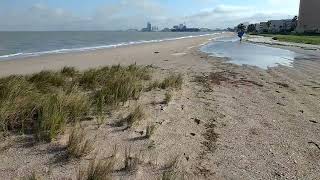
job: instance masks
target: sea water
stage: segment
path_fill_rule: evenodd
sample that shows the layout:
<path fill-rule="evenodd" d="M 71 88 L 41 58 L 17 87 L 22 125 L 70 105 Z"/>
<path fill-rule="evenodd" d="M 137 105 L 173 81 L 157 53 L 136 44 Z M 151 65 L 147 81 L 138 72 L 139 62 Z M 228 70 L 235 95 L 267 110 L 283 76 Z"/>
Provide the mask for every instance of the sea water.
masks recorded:
<path fill-rule="evenodd" d="M 269 67 L 274 67 L 280 65 L 291 66 L 293 61 L 297 58 L 301 56 L 301 55 L 292 51 L 279 48 L 269 47 L 269 46 L 253 44 L 248 42 L 240 42 L 238 38 L 234 37 L 227 38 L 222 38 L 213 40 L 212 42 L 206 45 L 201 48 L 202 51 L 210 54 L 217 57 L 225 57 L 229 59 L 231 63 L 234 63 L 240 65 L 244 65 L 244 64 L 248 65 L 255 66 L 265 69 Z"/>
<path fill-rule="evenodd" d="M 97 31 L 62 31 L 56 32 L 52 31 L 48 32 L 24 32 L 0 32 L 0 61 L 12 58 L 15 58 L 31 56 L 36 56 L 44 54 L 66 53 L 69 52 L 86 51 L 107 48 L 112 48 L 122 46 L 145 43 L 156 42 L 199 36 L 208 35 L 208 32 L 129 32 Z"/>

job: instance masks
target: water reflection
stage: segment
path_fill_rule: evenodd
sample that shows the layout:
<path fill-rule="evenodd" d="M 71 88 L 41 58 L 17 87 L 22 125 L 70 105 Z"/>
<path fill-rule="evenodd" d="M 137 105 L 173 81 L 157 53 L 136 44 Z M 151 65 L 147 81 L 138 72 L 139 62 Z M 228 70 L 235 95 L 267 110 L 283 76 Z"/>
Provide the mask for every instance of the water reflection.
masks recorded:
<path fill-rule="evenodd" d="M 245 64 L 259 67 L 265 69 L 269 67 L 274 67 L 280 64 L 280 65 L 291 66 L 291 65 L 295 58 L 300 55 L 290 50 L 279 49 L 281 48 L 276 48 L 244 42 L 241 43 L 237 38 L 223 38 L 215 41 L 206 45 L 201 48 L 202 51 L 213 55 L 219 57 L 225 57 L 229 58 L 231 62 L 236 64 L 241 65 Z"/>

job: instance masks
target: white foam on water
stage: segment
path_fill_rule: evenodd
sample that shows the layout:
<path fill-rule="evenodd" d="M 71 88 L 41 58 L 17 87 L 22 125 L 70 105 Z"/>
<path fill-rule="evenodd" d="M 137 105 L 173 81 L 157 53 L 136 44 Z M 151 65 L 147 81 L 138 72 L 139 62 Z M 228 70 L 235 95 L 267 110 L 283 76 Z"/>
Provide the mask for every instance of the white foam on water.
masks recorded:
<path fill-rule="evenodd" d="M 188 36 L 173 38 L 168 38 L 157 40 L 142 40 L 138 41 L 126 42 L 115 44 L 98 46 L 88 47 L 77 48 L 63 49 L 52 50 L 48 51 L 32 52 L 23 52 L 5 55 L 1 55 L 0 57 L 0 61 L 2 60 L 6 60 L 11 58 L 24 57 L 29 57 L 45 55 L 54 54 L 58 54 L 74 52 L 84 52 L 89 51 L 102 49 L 115 48 L 125 46 L 141 44 L 150 43 L 156 43 L 166 41 L 172 41 L 177 40 L 190 38 L 207 36 L 220 34 L 224 32 L 220 32 L 218 33 L 204 34 L 202 35 Z"/>

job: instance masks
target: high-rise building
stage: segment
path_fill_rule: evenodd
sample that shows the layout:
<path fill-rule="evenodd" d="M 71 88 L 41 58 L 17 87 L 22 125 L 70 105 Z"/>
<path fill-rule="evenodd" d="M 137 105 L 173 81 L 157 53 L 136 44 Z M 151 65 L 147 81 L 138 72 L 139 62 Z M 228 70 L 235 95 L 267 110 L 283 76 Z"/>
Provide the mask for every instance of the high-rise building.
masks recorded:
<path fill-rule="evenodd" d="M 147 25 L 147 31 L 150 32 L 152 31 L 152 26 L 150 22 L 148 22 Z"/>
<path fill-rule="evenodd" d="M 320 32 L 320 0 L 300 0 L 300 4 L 299 17 L 297 31 L 300 32 Z"/>
<path fill-rule="evenodd" d="M 150 22 L 148 22 L 147 25 L 147 27 L 142 29 L 141 31 L 144 32 L 151 32 L 152 30 L 152 26 Z"/>

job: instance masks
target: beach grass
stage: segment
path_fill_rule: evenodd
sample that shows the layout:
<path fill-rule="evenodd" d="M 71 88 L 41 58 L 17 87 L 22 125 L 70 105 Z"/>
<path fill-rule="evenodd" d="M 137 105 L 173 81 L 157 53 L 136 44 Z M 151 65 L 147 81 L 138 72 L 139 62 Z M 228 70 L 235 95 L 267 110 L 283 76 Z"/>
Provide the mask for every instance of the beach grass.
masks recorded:
<path fill-rule="evenodd" d="M 172 88 L 176 89 L 180 89 L 182 88 L 183 80 L 183 76 L 180 74 L 172 74 L 167 77 L 161 82 L 159 81 L 155 81 L 149 84 L 149 85 L 146 89 L 147 91 L 151 91 L 153 89 L 158 89 L 156 88 L 165 89 Z"/>
<path fill-rule="evenodd" d="M 79 171 L 76 179 L 79 180 L 110 180 L 112 179 L 111 175 L 114 169 L 115 162 L 116 162 L 114 157 L 107 159 L 100 159 L 94 158 L 91 160 L 90 161 L 88 167 L 84 170 L 80 169 Z"/>
<path fill-rule="evenodd" d="M 274 41 L 275 40 L 286 42 L 301 43 L 305 44 L 320 45 L 320 35 L 277 35 L 267 34 L 263 36 L 266 36 L 273 37 Z"/>
<path fill-rule="evenodd" d="M 149 139 L 154 133 L 156 129 L 156 126 L 154 125 L 150 125 L 152 126 L 147 126 L 146 131 L 145 138 Z"/>
<path fill-rule="evenodd" d="M 137 100 L 143 88 L 143 82 L 150 79 L 150 72 L 147 67 L 138 66 L 134 64 L 129 66 L 117 66 L 97 68 L 81 72 L 71 67 L 66 67 L 59 71 L 43 71 L 32 75 L 20 76 L 13 76 L 5 77 L 0 79 L 0 131 L 5 132 L 11 132 L 27 134 L 32 134 L 40 140 L 50 141 L 55 138 L 64 131 L 66 124 L 80 121 L 84 119 L 88 116 L 97 116 L 117 107 L 129 100 Z M 136 116 L 132 115 L 132 120 L 136 121 Z"/>
<path fill-rule="evenodd" d="M 86 139 L 84 130 L 78 125 L 73 128 L 71 133 L 69 137 L 69 142 L 68 140 L 67 148 L 68 156 L 72 158 L 79 158 L 87 155 L 91 152 L 93 151 L 93 141 L 91 141 L 88 139 Z"/>
<path fill-rule="evenodd" d="M 168 91 L 170 92 L 166 92 L 165 94 L 164 103 L 168 105 L 172 100 L 172 95 L 173 97 L 172 92 Z"/>
<path fill-rule="evenodd" d="M 169 77 L 165 78 L 163 82 L 160 84 L 160 88 L 164 89 L 171 88 L 181 89 L 182 87 L 183 82 L 183 78 L 181 74 L 176 74 L 178 75 L 170 75 Z"/>

